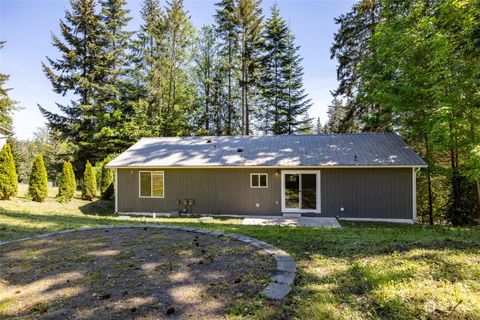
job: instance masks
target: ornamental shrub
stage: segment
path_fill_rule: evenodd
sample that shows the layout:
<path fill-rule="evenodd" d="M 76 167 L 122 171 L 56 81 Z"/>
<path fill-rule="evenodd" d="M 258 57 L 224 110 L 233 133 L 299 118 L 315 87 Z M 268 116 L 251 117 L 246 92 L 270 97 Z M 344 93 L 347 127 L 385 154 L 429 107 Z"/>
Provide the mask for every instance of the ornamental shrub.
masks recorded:
<path fill-rule="evenodd" d="M 114 195 L 114 171 L 111 169 L 106 167 L 106 166 L 110 161 L 114 159 L 116 155 L 109 155 L 102 161 L 101 166 L 101 177 L 100 184 L 101 198 L 104 200 L 109 200 L 113 199 Z"/>
<path fill-rule="evenodd" d="M 57 197 L 63 202 L 69 202 L 74 196 L 76 189 L 76 183 L 75 176 L 72 165 L 69 161 L 64 161 L 63 167 L 61 175 L 59 181 L 59 188 Z"/>
<path fill-rule="evenodd" d="M 0 200 L 9 200 L 11 197 L 16 195 L 18 187 L 18 182 L 14 160 L 11 150 L 10 144 L 5 144 L 0 152 Z"/>
<path fill-rule="evenodd" d="M 47 198 L 48 194 L 48 180 L 47 173 L 44 163 L 42 154 L 38 155 L 33 164 L 29 180 L 29 185 L 28 194 L 33 201 L 39 202 L 43 202 Z"/>
<path fill-rule="evenodd" d="M 83 180 L 82 191 L 82 199 L 92 201 L 94 197 L 96 197 L 97 194 L 96 177 L 94 169 L 90 163 L 91 162 L 87 161 L 85 168 Z"/>

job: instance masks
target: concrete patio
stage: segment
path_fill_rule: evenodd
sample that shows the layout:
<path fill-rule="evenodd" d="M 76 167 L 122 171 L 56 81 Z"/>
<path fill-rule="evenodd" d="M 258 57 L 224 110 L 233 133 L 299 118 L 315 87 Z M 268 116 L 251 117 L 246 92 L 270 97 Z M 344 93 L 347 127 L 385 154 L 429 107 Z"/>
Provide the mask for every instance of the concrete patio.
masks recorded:
<path fill-rule="evenodd" d="M 318 217 L 263 217 L 252 217 L 244 218 L 242 222 L 243 225 L 268 225 L 289 226 L 312 227 L 335 228 L 340 228 L 341 226 L 336 218 Z"/>

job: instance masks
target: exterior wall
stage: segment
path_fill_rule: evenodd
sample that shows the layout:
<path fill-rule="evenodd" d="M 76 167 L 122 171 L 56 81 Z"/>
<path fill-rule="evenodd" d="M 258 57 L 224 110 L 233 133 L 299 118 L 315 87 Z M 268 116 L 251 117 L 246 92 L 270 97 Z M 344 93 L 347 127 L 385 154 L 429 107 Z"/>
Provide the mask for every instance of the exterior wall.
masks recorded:
<path fill-rule="evenodd" d="M 150 169 L 118 169 L 118 212 L 146 212 L 167 213 L 184 208 L 183 199 L 194 199 L 194 212 L 204 214 L 240 214 L 263 215 L 281 215 L 280 192 L 280 175 L 275 175 L 276 169 L 219 169 L 154 169 L 160 171 L 164 171 L 165 197 L 161 199 L 157 198 L 139 198 L 139 171 L 146 171 Z M 268 188 L 250 188 L 250 173 L 268 173 Z M 178 200 L 182 201 L 180 205 L 176 205 Z M 259 208 L 255 207 L 258 202 Z"/>
<path fill-rule="evenodd" d="M 321 178 L 322 216 L 338 216 L 342 218 L 396 219 L 413 219 L 413 181 L 412 168 L 398 169 L 394 169 L 372 168 L 373 169 L 330 169 L 321 171 Z M 339 211 L 341 207 L 345 208 L 343 212 Z"/>
<path fill-rule="evenodd" d="M 277 215 L 281 215 L 281 174 L 276 175 L 277 169 L 256 169 L 252 168 L 226 169 L 168 169 L 154 169 L 164 171 L 165 195 L 164 199 L 139 197 L 139 171 L 146 171 L 150 169 L 118 169 L 118 211 L 122 213 L 135 212 L 147 212 L 166 213 L 183 209 L 183 199 L 193 199 L 195 203 L 193 211 L 196 213 L 207 214 Z M 321 197 L 321 213 L 315 216 L 351 218 L 388 219 L 413 219 L 413 182 L 412 168 L 369 168 L 335 169 L 320 169 Z M 250 173 L 268 173 L 268 188 L 250 189 Z M 177 199 L 182 202 L 177 206 Z M 339 210 L 343 207 L 344 211 Z"/>

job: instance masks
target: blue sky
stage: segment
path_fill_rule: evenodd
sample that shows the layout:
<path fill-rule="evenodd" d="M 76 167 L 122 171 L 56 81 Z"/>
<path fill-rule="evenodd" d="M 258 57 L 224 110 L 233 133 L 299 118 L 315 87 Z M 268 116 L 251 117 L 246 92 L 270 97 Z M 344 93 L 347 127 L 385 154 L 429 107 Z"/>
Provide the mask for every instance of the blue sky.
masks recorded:
<path fill-rule="evenodd" d="M 0 0 L 0 40 L 8 42 L 0 52 L 0 72 L 10 74 L 10 80 L 7 85 L 11 90 L 10 95 L 24 109 L 15 113 L 14 120 L 14 131 L 18 138 L 27 139 L 32 137 L 35 130 L 46 122 L 38 110 L 37 103 L 52 111 L 57 110 L 55 102 L 63 103 L 68 102 L 66 98 L 56 94 L 51 90 L 51 86 L 41 70 L 41 61 L 45 61 L 45 56 L 56 57 L 58 53 L 51 44 L 51 32 L 59 34 L 59 19 L 63 19 L 65 9 L 69 8 L 68 0 Z M 289 23 L 296 37 L 297 44 L 301 46 L 300 53 L 304 59 L 303 64 L 305 73 L 304 82 L 306 90 L 313 102 L 313 106 L 309 113 L 311 117 L 320 117 L 323 124 L 327 120 L 326 111 L 331 99 L 330 91 L 336 88 L 336 61 L 330 60 L 329 50 L 337 27 L 334 23 L 334 18 L 349 10 L 355 1 L 345 0 L 328 1 L 320 0 L 278 0 L 281 13 Z M 212 23 L 216 1 L 204 0 L 185 0 L 185 4 L 195 26 Z M 139 15 L 141 0 L 128 0 L 128 7 L 133 18 L 129 26 L 130 30 L 136 30 L 141 22 Z M 269 15 L 273 1 L 264 0 L 262 6 L 265 15 Z"/>

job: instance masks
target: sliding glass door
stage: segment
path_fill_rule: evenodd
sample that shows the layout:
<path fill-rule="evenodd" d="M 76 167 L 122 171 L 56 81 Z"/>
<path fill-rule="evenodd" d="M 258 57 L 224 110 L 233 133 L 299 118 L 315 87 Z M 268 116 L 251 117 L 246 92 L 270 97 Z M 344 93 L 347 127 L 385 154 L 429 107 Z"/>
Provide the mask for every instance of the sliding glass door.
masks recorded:
<path fill-rule="evenodd" d="M 320 213 L 320 171 L 284 171 L 282 174 L 282 211 L 287 212 L 313 212 Z"/>

